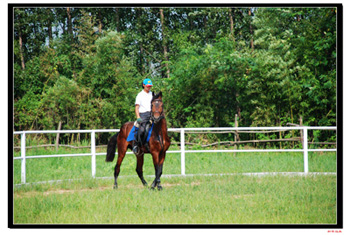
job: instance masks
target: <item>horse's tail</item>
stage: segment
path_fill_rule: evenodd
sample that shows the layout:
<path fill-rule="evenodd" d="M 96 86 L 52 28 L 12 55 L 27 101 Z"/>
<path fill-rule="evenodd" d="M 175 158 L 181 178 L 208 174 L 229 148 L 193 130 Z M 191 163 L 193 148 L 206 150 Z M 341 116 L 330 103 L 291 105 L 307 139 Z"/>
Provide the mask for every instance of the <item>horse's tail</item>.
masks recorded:
<path fill-rule="evenodd" d="M 115 156 L 116 149 L 117 145 L 117 137 L 119 133 L 118 133 L 113 136 L 112 137 L 109 142 L 107 148 L 106 162 L 112 162 L 114 160 Z"/>

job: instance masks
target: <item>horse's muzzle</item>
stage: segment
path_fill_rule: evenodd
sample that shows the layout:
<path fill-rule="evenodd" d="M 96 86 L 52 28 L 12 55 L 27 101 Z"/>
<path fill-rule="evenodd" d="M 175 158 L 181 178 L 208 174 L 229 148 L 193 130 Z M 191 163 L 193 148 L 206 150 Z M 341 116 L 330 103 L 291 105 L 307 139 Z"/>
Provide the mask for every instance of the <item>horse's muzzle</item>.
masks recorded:
<path fill-rule="evenodd" d="M 164 117 L 165 116 L 161 115 L 157 118 L 155 118 L 152 114 L 151 120 L 152 118 L 152 120 L 155 124 L 159 122 L 160 120 L 164 118 Z"/>

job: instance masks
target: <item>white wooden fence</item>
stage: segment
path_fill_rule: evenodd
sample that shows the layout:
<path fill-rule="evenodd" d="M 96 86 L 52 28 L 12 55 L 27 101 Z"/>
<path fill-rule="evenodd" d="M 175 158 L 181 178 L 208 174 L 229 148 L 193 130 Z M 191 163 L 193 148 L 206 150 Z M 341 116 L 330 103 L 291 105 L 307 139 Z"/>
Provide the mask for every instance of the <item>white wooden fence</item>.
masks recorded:
<path fill-rule="evenodd" d="M 186 177 L 185 164 L 185 153 L 208 152 L 206 153 L 215 152 L 303 152 L 304 160 L 304 174 L 309 173 L 308 166 L 308 151 L 337 151 L 337 149 L 308 149 L 308 130 L 337 130 L 337 127 L 333 126 L 329 127 L 315 127 L 303 126 L 301 127 L 240 127 L 198 128 L 169 128 L 168 132 L 179 132 L 181 141 L 180 150 L 174 151 L 167 151 L 167 153 L 181 153 L 181 175 Z M 119 129 L 110 129 L 106 130 L 66 130 L 26 131 L 13 132 L 21 135 L 21 156 L 12 158 L 15 160 L 21 160 L 21 183 L 26 184 L 26 159 L 58 157 L 91 156 L 92 177 L 96 177 L 96 155 L 104 155 L 107 153 L 96 153 L 95 137 L 95 133 L 110 132 L 108 133 L 119 132 Z M 191 131 L 246 131 L 248 130 L 287 130 L 303 130 L 303 149 L 252 149 L 248 150 L 244 149 L 236 150 L 185 150 L 185 133 Z M 43 155 L 31 156 L 26 156 L 26 134 L 44 134 L 46 133 L 91 133 L 91 153 L 75 154 Z M 134 154 L 131 152 L 127 152 L 127 154 Z"/>

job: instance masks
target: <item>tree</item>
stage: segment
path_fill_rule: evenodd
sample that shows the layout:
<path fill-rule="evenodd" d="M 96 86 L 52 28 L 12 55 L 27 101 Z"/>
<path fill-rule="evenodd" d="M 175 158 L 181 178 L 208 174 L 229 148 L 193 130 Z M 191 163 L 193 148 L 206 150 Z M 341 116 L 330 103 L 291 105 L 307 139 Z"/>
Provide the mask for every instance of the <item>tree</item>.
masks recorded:
<path fill-rule="evenodd" d="M 254 23 L 257 29 L 255 34 L 256 38 L 255 43 L 258 49 L 256 61 L 262 61 L 263 65 L 257 65 L 255 71 L 262 75 L 265 79 L 272 75 L 271 79 L 271 88 L 280 86 L 280 92 L 267 90 L 269 94 L 279 94 L 279 96 L 273 99 L 280 101 L 284 101 L 278 109 L 282 111 L 277 115 L 283 117 L 288 116 L 293 123 L 301 114 L 306 124 L 315 125 L 335 124 L 334 116 L 326 114 L 335 113 L 335 71 L 335 38 L 333 32 L 327 33 L 326 29 L 335 29 L 335 13 L 330 9 L 316 10 L 312 8 L 297 9 L 289 8 L 287 9 L 266 8 L 258 10 Z M 271 63 L 270 70 L 266 63 Z M 254 77 L 257 78 L 258 74 L 254 73 Z M 274 20 L 279 17 L 278 23 Z M 282 107 L 289 107 L 287 110 Z M 274 103 L 272 99 L 269 103 Z"/>
<path fill-rule="evenodd" d="M 167 93 L 164 100 L 169 126 L 179 127 L 194 126 L 231 126 L 236 113 L 240 116 L 240 126 L 271 126 L 294 122 L 302 115 L 305 125 L 336 125 L 336 8 L 209 8 L 203 7 L 181 8 L 136 8 L 132 7 L 108 8 L 42 8 L 14 8 L 14 51 L 15 129 L 56 128 L 60 118 L 64 123 L 63 128 L 117 128 L 124 122 L 134 120 L 133 103 L 143 78 L 150 77 L 155 82 L 154 90 Z M 72 92 L 72 101 L 65 90 Z M 50 98 L 56 100 L 50 104 Z"/>
<path fill-rule="evenodd" d="M 170 72 L 168 62 L 169 59 L 167 53 L 168 55 L 167 48 L 167 36 L 165 32 L 166 32 L 165 28 L 164 17 L 163 9 L 161 7 L 160 9 L 160 13 L 161 31 L 162 41 L 164 57 L 165 62 L 162 63 L 165 63 L 167 78 L 171 77 L 170 76 Z"/>
<path fill-rule="evenodd" d="M 27 30 L 25 19 L 26 15 L 26 9 L 17 8 L 15 9 L 14 10 L 14 15 L 15 41 L 14 45 L 15 51 L 15 60 L 16 62 L 16 57 L 19 57 L 21 68 L 23 71 L 25 68 L 24 42 L 27 41 L 23 38 L 26 37 L 27 32 L 28 28 Z"/>
<path fill-rule="evenodd" d="M 61 120 L 63 124 L 63 129 L 80 129 L 80 124 L 90 120 L 90 126 L 98 126 L 99 117 L 94 110 L 93 102 L 89 101 L 88 98 L 91 93 L 91 90 L 79 87 L 79 86 L 76 82 L 65 77 L 60 77 L 53 87 L 49 88 L 43 95 L 41 102 L 41 106 L 39 122 L 43 127 L 45 129 L 55 129 Z"/>

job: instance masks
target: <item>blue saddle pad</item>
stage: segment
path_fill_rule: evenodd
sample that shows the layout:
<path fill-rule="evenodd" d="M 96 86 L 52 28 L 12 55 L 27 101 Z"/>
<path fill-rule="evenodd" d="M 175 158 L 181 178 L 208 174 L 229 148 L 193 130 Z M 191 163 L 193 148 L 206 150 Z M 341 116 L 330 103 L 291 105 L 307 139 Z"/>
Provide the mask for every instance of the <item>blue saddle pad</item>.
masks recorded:
<path fill-rule="evenodd" d="M 127 138 L 128 143 L 129 141 L 133 141 L 135 138 L 135 134 L 139 128 L 138 128 L 134 126 L 133 126 L 130 132 L 129 133 L 128 137 Z M 151 136 L 151 135 L 153 128 L 154 123 L 153 123 L 148 133 L 147 142 L 148 142 Z"/>

